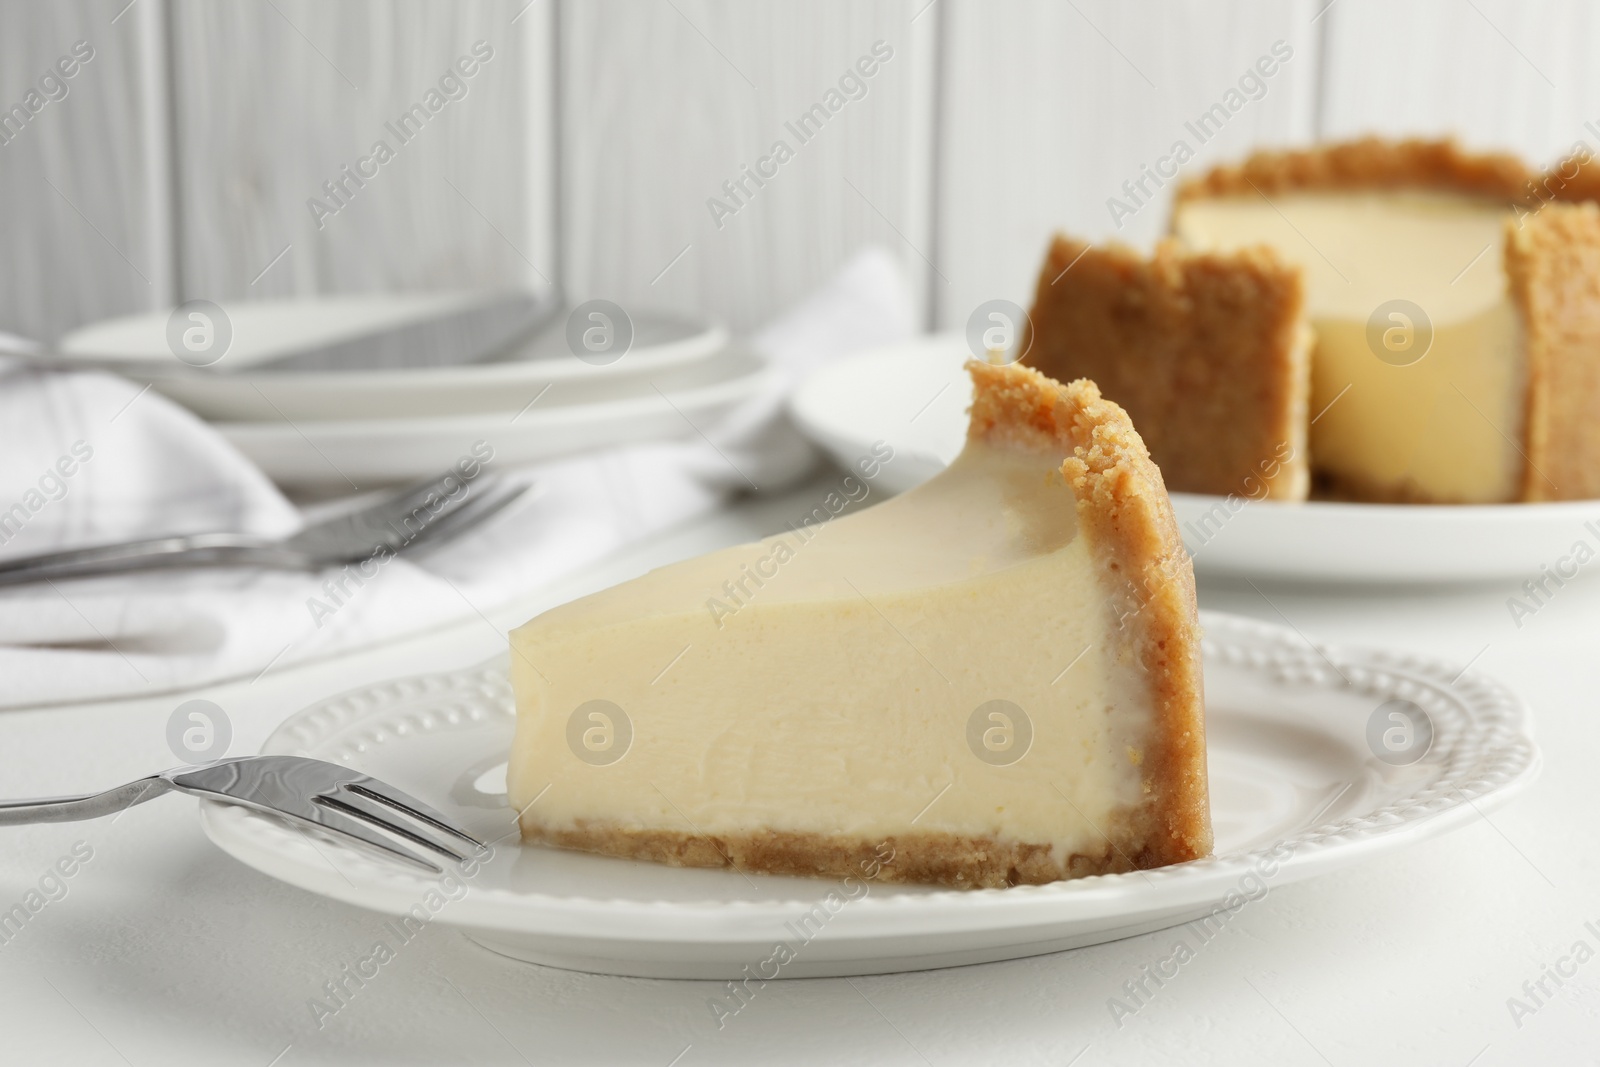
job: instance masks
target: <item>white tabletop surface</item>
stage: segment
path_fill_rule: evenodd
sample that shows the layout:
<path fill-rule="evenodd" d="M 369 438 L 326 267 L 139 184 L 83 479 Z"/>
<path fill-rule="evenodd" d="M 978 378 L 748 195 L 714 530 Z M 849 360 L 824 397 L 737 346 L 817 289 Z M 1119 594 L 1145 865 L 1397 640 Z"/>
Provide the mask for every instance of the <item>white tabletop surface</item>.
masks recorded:
<path fill-rule="evenodd" d="M 381 917 L 274 882 L 219 852 L 200 832 L 193 800 L 173 795 L 98 822 L 7 828 L 0 858 L 0 911 L 10 910 L 73 848 L 93 853 L 0 952 L 0 1063 L 80 1065 L 527 1064 L 1055 1064 L 1510 1064 L 1591 1062 L 1600 1044 L 1600 833 L 1594 826 L 1600 798 L 1600 582 L 1578 580 L 1517 628 L 1505 604 L 1512 587 L 1419 591 L 1201 584 L 1201 605 L 1283 622 L 1329 642 L 1403 645 L 1466 661 L 1514 686 L 1531 704 L 1546 763 L 1542 779 L 1507 808 L 1452 834 L 1323 878 L 1271 889 L 1120 1027 L 1107 1006 L 1125 982 L 1171 951 L 1168 932 L 1022 961 L 901 975 L 774 982 L 720 1032 L 707 1004 L 718 983 L 627 979 L 547 969 L 498 957 L 444 928 L 428 927 L 321 1029 L 309 1002 L 381 936 Z M 200 695 L 222 706 L 234 726 L 231 754 L 251 753 L 288 713 L 337 691 L 390 677 L 475 664 L 503 646 L 505 630 L 548 604 L 665 561 L 768 532 L 809 507 L 816 484 L 788 496 L 733 508 L 585 575 L 579 583 L 422 637 L 209 690 L 108 703 L 0 713 L 0 793 L 23 797 L 101 788 L 173 764 L 164 729 L 176 704 Z M 1512 996 L 1533 1010 L 1513 1017 Z"/>

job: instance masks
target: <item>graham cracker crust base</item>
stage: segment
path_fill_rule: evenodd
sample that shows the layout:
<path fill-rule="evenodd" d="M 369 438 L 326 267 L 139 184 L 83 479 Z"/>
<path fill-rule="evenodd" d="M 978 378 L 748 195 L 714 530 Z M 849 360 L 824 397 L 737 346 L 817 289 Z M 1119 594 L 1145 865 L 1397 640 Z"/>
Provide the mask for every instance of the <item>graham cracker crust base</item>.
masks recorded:
<path fill-rule="evenodd" d="M 1464 502 L 1457 500 L 1443 500 L 1430 495 L 1410 479 L 1404 478 L 1397 481 L 1379 482 L 1319 468 L 1314 475 L 1312 491 L 1309 500 L 1348 503 L 1398 504 L 1448 506 Z"/>
<path fill-rule="evenodd" d="M 708 836 L 669 830 L 628 828 L 615 824 L 592 822 L 567 831 L 524 823 L 524 840 L 627 859 L 655 862 L 677 867 L 728 868 L 751 873 L 941 885 L 953 888 L 1001 888 L 1158 866 L 1162 862 L 1140 850 L 1129 851 L 1119 842 L 1092 854 L 1074 854 L 1061 863 L 1052 858 L 1050 846 L 917 830 L 880 839 L 769 830 Z"/>

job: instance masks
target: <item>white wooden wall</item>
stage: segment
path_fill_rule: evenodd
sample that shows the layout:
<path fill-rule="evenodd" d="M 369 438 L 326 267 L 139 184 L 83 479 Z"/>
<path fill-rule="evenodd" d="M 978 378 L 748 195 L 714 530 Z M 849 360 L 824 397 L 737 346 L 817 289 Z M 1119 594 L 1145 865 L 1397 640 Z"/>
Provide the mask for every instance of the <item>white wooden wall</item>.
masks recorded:
<path fill-rule="evenodd" d="M 86 321 L 192 298 L 232 299 L 324 292 L 557 282 L 573 297 L 696 309 L 749 329 L 808 291 L 863 243 L 881 243 L 901 254 L 933 327 L 959 326 L 979 302 L 999 296 L 1024 301 L 1048 234 L 1058 228 L 1145 245 L 1161 233 L 1167 205 L 1159 198 L 1116 224 L 1106 203 L 1181 138 L 1197 149 L 1184 174 L 1260 146 L 1367 133 L 1455 134 L 1474 146 L 1508 148 L 1545 162 L 1600 125 L 1600 9 L 1582 0 L 1181 0 L 1157 4 L 1107 0 L 529 0 L 66 0 L 48 5 L 0 0 L 0 108 L 9 109 L 79 39 L 96 55 L 0 154 L 0 328 L 46 338 Z M 320 229 L 305 203 L 479 40 L 495 51 L 467 88 Z M 880 41 L 894 54 L 814 139 L 800 146 L 786 127 Z M 1186 129 L 1279 41 L 1293 54 L 1206 144 Z M 795 157 L 719 226 L 705 202 L 783 138 Z"/>

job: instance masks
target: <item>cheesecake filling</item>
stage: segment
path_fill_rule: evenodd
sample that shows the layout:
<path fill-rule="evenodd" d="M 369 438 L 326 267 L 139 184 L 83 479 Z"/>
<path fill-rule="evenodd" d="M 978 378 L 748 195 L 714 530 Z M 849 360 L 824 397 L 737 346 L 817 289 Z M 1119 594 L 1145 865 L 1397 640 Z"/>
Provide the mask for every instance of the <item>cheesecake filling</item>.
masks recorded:
<path fill-rule="evenodd" d="M 1312 362 L 1310 449 L 1312 466 L 1339 485 L 1369 497 L 1463 503 L 1496 502 L 1519 498 L 1521 487 L 1526 371 L 1520 316 L 1508 293 L 1503 259 L 1509 208 L 1495 200 L 1425 190 L 1309 193 L 1200 199 L 1179 203 L 1173 225 L 1178 238 L 1195 248 L 1229 250 L 1266 243 L 1305 272 L 1308 318 L 1317 340 Z"/>
<path fill-rule="evenodd" d="M 787 831 L 870 843 L 922 833 L 1040 846 L 1064 869 L 1075 855 L 1102 855 L 1144 797 L 1140 761 L 1155 724 L 1153 700 L 1125 631 L 1119 628 L 1101 562 L 1076 523 L 1074 495 L 1059 471 L 1062 458 L 972 441 L 951 467 L 925 485 L 870 509 L 673 565 L 546 613 L 512 634 L 518 727 L 507 779 L 526 836 L 573 842 L 575 833 L 666 831 L 704 838 Z M 613 721 L 610 744 L 629 733 L 622 757 L 578 751 L 608 741 L 596 711 Z"/>

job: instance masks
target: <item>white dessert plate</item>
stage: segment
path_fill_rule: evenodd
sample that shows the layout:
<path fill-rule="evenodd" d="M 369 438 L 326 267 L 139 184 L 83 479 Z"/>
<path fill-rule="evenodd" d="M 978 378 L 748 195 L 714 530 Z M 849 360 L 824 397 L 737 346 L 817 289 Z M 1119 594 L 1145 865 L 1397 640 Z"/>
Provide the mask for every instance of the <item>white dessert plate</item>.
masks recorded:
<path fill-rule="evenodd" d="M 371 483 L 416 480 L 436 475 L 472 452 L 476 442 L 487 442 L 497 463 L 510 465 L 541 461 L 588 449 L 655 439 L 692 436 L 715 425 L 717 419 L 759 393 L 777 388 L 777 373 L 757 355 L 728 349 L 716 357 L 653 375 L 636 376 L 595 389 L 592 383 L 560 382 L 529 394 L 509 393 L 500 401 L 513 406 L 471 414 L 330 421 L 282 421 L 216 424 L 216 429 L 279 484 L 305 488 L 368 488 Z"/>
<path fill-rule="evenodd" d="M 564 312 L 534 336 L 487 361 L 447 366 L 332 372 L 251 371 L 248 366 L 266 352 L 334 342 L 352 334 L 445 312 L 480 294 L 381 294 L 231 303 L 224 309 L 230 320 L 233 343 L 215 370 L 182 368 L 169 350 L 166 334 L 169 311 L 154 312 L 92 324 L 65 335 L 56 346 L 66 359 L 128 360 L 127 376 L 144 382 L 209 420 L 234 422 L 429 417 L 517 408 L 552 384 L 570 394 L 594 397 L 615 385 L 652 376 L 719 354 L 729 342 L 725 328 L 690 316 L 647 311 L 631 312 L 632 343 L 624 355 L 602 366 L 577 358 L 567 347 Z M 172 364 L 172 372 L 153 374 L 143 371 L 153 361 Z"/>
<path fill-rule="evenodd" d="M 780 977 L 847 975 L 923 969 L 1024 957 L 1113 940 L 1197 920 L 1201 939 L 1274 888 L 1414 844 L 1484 817 L 1535 778 L 1540 760 L 1522 703 L 1499 685 L 1435 659 L 1384 651 L 1312 646 L 1292 631 L 1243 618 L 1205 613 L 1209 763 L 1217 850 L 1212 858 L 1154 870 L 997 890 L 958 891 L 857 880 L 853 884 L 661 866 L 519 844 L 502 789 L 514 711 L 504 663 L 386 683 L 335 697 L 292 716 L 267 740 L 264 752 L 304 754 L 349 764 L 428 800 L 495 845 L 491 860 L 441 883 L 239 808 L 202 803 L 202 824 L 214 842 L 240 860 L 285 882 L 364 908 L 456 926 L 476 942 L 507 956 L 561 968 L 648 977 L 737 978 L 748 972 L 772 978 L 775 945 L 787 944 L 793 956 L 777 968 Z M 1431 747 L 1413 746 L 1407 766 L 1374 757 L 1369 724 L 1394 727 L 1382 706 L 1408 700 L 1431 722 Z"/>
<path fill-rule="evenodd" d="M 1600 501 L 1474 506 L 1385 505 L 1326 502 L 1282 503 L 1173 492 L 1172 499 L 1182 534 L 1199 573 L 1325 582 L 1438 583 L 1537 578 L 1543 565 L 1555 569 L 1571 559 L 1580 540 L 1593 552 L 1600 548 Z M 895 458 L 882 469 L 875 483 L 893 493 L 913 487 L 944 468 L 962 448 L 972 389 L 962 366 L 970 356 L 961 334 L 934 335 L 874 351 L 824 367 L 809 377 L 791 398 L 791 410 L 800 427 L 842 464 L 851 466 L 880 439 L 894 446 Z"/>

